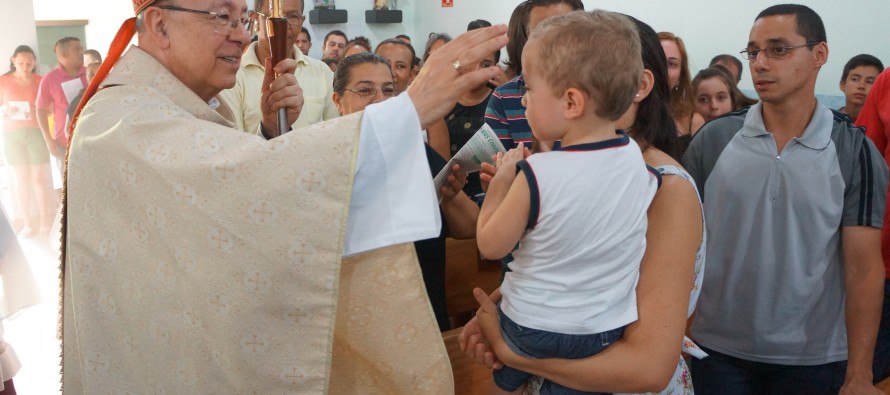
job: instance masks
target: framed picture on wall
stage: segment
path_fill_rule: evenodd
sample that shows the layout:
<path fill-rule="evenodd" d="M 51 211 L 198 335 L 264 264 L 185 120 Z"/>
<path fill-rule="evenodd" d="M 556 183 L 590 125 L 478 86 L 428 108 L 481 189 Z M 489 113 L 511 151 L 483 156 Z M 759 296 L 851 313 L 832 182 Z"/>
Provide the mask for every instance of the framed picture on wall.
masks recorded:
<path fill-rule="evenodd" d="M 441 3 L 441 5 L 443 8 L 448 7 L 453 7 L 453 0 L 442 0 Z"/>

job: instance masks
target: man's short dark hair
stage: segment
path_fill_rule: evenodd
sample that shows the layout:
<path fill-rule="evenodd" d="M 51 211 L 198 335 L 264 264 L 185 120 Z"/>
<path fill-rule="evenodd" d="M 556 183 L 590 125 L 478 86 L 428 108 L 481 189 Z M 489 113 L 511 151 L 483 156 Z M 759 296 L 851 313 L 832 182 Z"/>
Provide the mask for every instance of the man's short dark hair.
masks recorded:
<path fill-rule="evenodd" d="M 765 17 L 784 15 L 791 15 L 795 16 L 797 25 L 796 32 L 805 38 L 807 43 L 814 43 L 827 42 L 826 31 L 821 17 L 813 10 L 807 6 L 795 4 L 780 4 L 768 8 L 762 11 L 755 19 L 755 21 Z"/>
<path fill-rule="evenodd" d="M 853 57 L 845 64 L 840 82 L 845 82 L 851 70 L 863 66 L 868 66 L 875 67 L 880 74 L 884 69 L 884 65 L 879 59 L 874 56 L 867 54 L 861 54 Z"/>
<path fill-rule="evenodd" d="M 262 7 L 269 4 L 268 0 L 255 0 L 254 3 L 254 8 L 252 8 L 256 11 L 259 11 L 264 8 Z M 300 0 L 301 4 L 301 9 L 305 14 L 305 0 Z"/>
<path fill-rule="evenodd" d="M 393 38 L 400 39 L 404 39 L 410 41 L 411 41 L 411 38 L 409 36 L 402 34 L 396 36 Z"/>
<path fill-rule="evenodd" d="M 88 55 L 91 56 L 97 60 L 98 60 L 98 64 L 102 62 L 102 57 L 100 53 L 96 50 L 94 49 L 88 49 L 84 51 L 84 56 Z"/>
<path fill-rule="evenodd" d="M 388 44 L 399 45 L 403 46 L 409 49 L 412 59 L 412 64 L 409 66 L 413 68 L 413 67 L 418 64 L 418 58 L 414 49 L 412 45 L 405 42 L 397 38 L 391 38 L 393 39 L 388 39 L 381 42 L 375 47 L 374 53 L 378 53 L 379 49 L 384 45 Z"/>
<path fill-rule="evenodd" d="M 450 35 L 446 33 L 439 33 L 433 32 L 429 34 L 429 36 L 425 48 L 424 53 L 421 59 L 421 64 L 424 64 L 429 56 L 433 46 L 437 41 L 441 41 L 445 44 L 449 43 L 453 39 Z"/>
<path fill-rule="evenodd" d="M 469 23 L 467 27 L 467 31 L 470 31 L 478 29 L 492 26 L 490 22 L 486 20 L 478 19 L 470 22 Z"/>
<path fill-rule="evenodd" d="M 328 33 L 325 36 L 323 43 L 326 47 L 326 43 L 327 43 L 330 36 L 334 35 L 343 37 L 344 41 L 348 41 L 348 38 L 345 33 L 339 30 L 333 30 Z"/>
<path fill-rule="evenodd" d="M 564 4 L 569 5 L 574 11 L 580 10 L 584 10 L 584 3 L 580 0 L 527 0 L 525 3 L 526 7 L 530 9 L 536 7 L 547 7 L 555 5 Z"/>
<path fill-rule="evenodd" d="M 60 47 L 74 41 L 80 42 L 80 39 L 76 37 L 67 36 L 58 40 L 54 45 L 54 50 L 56 50 Z"/>
<path fill-rule="evenodd" d="M 363 36 L 358 36 L 350 40 L 346 43 L 344 47 L 344 54 L 349 51 L 352 47 L 359 46 L 368 50 L 365 52 L 370 52 L 373 48 L 369 39 Z"/>
<path fill-rule="evenodd" d="M 730 62 L 734 64 L 738 70 L 739 74 L 737 79 L 737 83 L 740 80 L 743 73 L 743 65 L 741 61 L 737 57 L 727 54 L 722 54 L 716 56 L 712 58 L 709 64 L 709 68 L 713 66 L 719 62 Z"/>
<path fill-rule="evenodd" d="M 301 33 L 305 33 L 307 37 L 307 39 L 311 44 L 312 40 L 311 36 L 307 28 L 303 27 L 301 27 Z"/>

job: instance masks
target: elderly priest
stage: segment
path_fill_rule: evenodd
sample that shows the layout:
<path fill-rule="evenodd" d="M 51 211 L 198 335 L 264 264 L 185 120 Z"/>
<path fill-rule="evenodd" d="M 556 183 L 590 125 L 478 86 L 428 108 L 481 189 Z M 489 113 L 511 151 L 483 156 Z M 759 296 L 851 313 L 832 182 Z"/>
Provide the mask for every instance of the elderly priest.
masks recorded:
<path fill-rule="evenodd" d="M 251 38 L 245 0 L 133 0 L 136 17 L 125 22 L 75 116 L 69 151 L 63 213 L 63 388 L 66 394 L 128 393 L 175 394 L 351 394 L 451 394 L 453 387 L 447 355 L 423 289 L 423 282 L 410 241 L 435 237 L 440 229 L 437 205 L 424 154 L 422 128 L 445 116 L 463 92 L 495 76 L 495 68 L 471 71 L 466 67 L 506 44 L 504 25 L 467 33 L 436 52 L 407 92 L 359 113 L 277 136 L 277 109 L 286 108 L 289 124 L 297 118 L 303 102 L 291 59 L 267 65 L 261 105 L 263 116 L 256 136 L 233 129 L 232 110 L 215 96 L 234 84 L 242 49 Z M 135 34 L 139 44 L 125 48 Z"/>

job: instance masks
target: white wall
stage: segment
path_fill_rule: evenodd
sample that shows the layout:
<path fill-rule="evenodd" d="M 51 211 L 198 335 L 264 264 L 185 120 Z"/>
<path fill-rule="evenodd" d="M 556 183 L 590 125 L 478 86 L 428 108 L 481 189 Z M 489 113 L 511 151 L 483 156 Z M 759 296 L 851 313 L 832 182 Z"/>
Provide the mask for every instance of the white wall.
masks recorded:
<path fill-rule="evenodd" d="M 365 11 L 373 8 L 373 0 L 338 0 L 336 4 L 337 8 L 348 10 L 348 22 L 344 24 L 325 24 L 313 25 L 309 23 L 309 11 L 313 8 L 314 0 L 306 0 L 306 18 L 304 25 L 312 37 L 312 47 L 310 51 L 310 56 L 321 59 L 324 35 L 333 30 L 342 30 L 350 39 L 359 36 L 366 36 L 374 47 L 382 41 L 404 33 L 414 38 L 417 16 L 415 11 L 418 6 L 414 3 L 433 1 L 431 0 L 398 0 L 398 7 L 403 11 L 403 22 L 399 24 L 366 24 L 365 19 Z M 489 1 L 487 0 L 471 0 L 475 1 Z"/>
<path fill-rule="evenodd" d="M 780 1 L 776 0 L 687 0 L 662 1 L 640 0 L 586 0 L 587 9 L 602 8 L 630 14 L 648 23 L 657 31 L 672 31 L 686 41 L 690 56 L 690 66 L 693 73 L 706 66 L 712 56 L 722 53 L 736 54 L 745 46 L 752 22 L 759 11 Z M 422 51 L 429 32 L 445 32 L 455 35 L 465 31 L 467 22 L 476 19 L 485 19 L 495 23 L 506 23 L 519 0 L 454 0 L 453 8 L 441 8 L 441 0 L 399 0 L 399 6 L 403 11 L 403 23 L 369 25 L 364 22 L 364 11 L 371 8 L 373 0 L 338 0 L 337 7 L 349 11 L 348 24 L 318 25 L 304 24 L 313 36 L 312 56 L 320 57 L 323 36 L 330 30 L 337 29 L 345 31 L 349 37 L 364 35 L 375 44 L 399 34 L 407 34 L 413 38 L 417 50 Z M 830 50 L 829 62 L 823 69 L 817 84 L 817 94 L 840 95 L 837 87 L 843 65 L 851 57 L 860 53 L 871 53 L 890 65 L 890 9 L 886 0 L 815 0 L 805 2 L 821 15 L 826 25 Z M 105 52 L 123 20 L 133 15 L 131 2 L 118 0 L 3 0 L 3 10 L 0 14 L 0 54 L 10 53 L 18 43 L 32 43 L 36 48 L 36 37 L 32 20 L 89 19 L 86 29 L 87 46 Z M 753 88 L 746 72 L 740 87 L 749 90 Z M 313 0 L 306 0 L 307 11 L 312 8 Z M 33 2 L 33 13 L 28 9 Z"/>
<path fill-rule="evenodd" d="M 85 49 L 96 49 L 104 56 L 119 28 L 126 19 L 133 16 L 132 2 L 119 0 L 34 0 L 33 15 L 36 20 L 88 20 L 85 30 L 86 37 Z M 6 2 L 17 2 L 21 0 L 2 0 Z M 26 1 L 31 4 L 32 0 Z"/>
<path fill-rule="evenodd" d="M 707 65 L 714 55 L 725 53 L 736 55 L 746 46 L 749 31 L 756 15 L 765 8 L 783 2 L 778 0 L 689 0 L 660 1 L 642 0 L 583 0 L 587 9 L 600 8 L 629 14 L 649 24 L 657 31 L 671 31 L 684 39 L 690 56 L 690 68 L 693 74 Z M 820 73 L 816 89 L 818 94 L 839 95 L 838 84 L 843 66 L 849 58 L 861 53 L 869 53 L 881 59 L 886 66 L 890 66 L 890 5 L 886 0 L 811 0 L 804 2 L 821 16 L 826 26 L 830 52 L 829 60 Z M 442 8 L 439 0 L 415 0 L 416 23 L 415 32 L 418 38 L 425 37 L 431 32 L 445 32 L 454 35 L 465 31 L 468 22 L 475 19 L 486 19 L 493 23 L 507 23 L 513 10 L 520 0 L 454 0 L 454 8 Z M 746 71 L 739 88 L 753 90 L 747 63 L 743 59 Z M 415 45 L 422 49 L 425 43 L 419 42 Z"/>
<path fill-rule="evenodd" d="M 37 49 L 37 41 L 36 28 L 34 24 L 33 0 L 5 0 L 0 13 L 0 74 L 4 73 L 8 70 L 9 60 L 16 47 L 20 45 L 29 45 L 36 53 Z"/>
<path fill-rule="evenodd" d="M 96 49 L 105 54 L 121 23 L 132 15 L 132 2 L 120 0 L 28 0 L 21 3 L 33 4 L 33 13 L 37 20 L 60 20 L 83 19 L 89 20 L 86 30 L 86 47 Z M 313 8 L 314 0 L 306 0 L 306 20 L 303 25 L 310 31 L 313 43 L 310 55 L 320 59 L 323 37 L 327 32 L 337 29 L 345 32 L 350 38 L 361 35 L 369 38 L 374 46 L 383 40 L 402 34 L 413 35 L 415 22 L 414 1 L 405 0 L 399 1 L 399 8 L 403 10 L 403 24 L 366 24 L 364 20 L 364 11 L 372 8 L 373 0 L 341 0 L 337 2 L 337 7 L 348 11 L 348 24 L 333 24 L 311 25 L 308 19 L 308 12 Z M 4 3 L 3 15 L 13 19 L 19 18 L 17 11 L 10 14 L 5 13 L 7 7 Z M 250 9 L 255 0 L 245 0 Z M 4 37 L 15 36 L 11 30 Z M 1 0 L 5 2 L 18 2 L 22 0 Z M 7 32 L 4 25 L 0 31 Z"/>

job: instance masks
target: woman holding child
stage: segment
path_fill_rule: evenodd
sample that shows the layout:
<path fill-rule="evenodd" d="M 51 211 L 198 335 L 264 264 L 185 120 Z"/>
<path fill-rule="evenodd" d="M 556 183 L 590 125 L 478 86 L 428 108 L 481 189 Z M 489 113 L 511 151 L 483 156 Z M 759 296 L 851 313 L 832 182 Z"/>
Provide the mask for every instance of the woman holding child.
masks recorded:
<path fill-rule="evenodd" d="M 507 345 L 501 334 L 497 308 L 494 303 L 500 296 L 497 290 L 490 300 L 478 289 L 476 295 L 482 306 L 474 319 L 463 329 L 461 345 L 470 356 L 487 365 L 501 366 L 505 364 L 575 390 L 614 392 L 657 392 L 679 394 L 692 392 L 687 369 L 680 356 L 687 318 L 691 313 L 697 298 L 703 264 L 704 233 L 700 202 L 694 184 L 672 155 L 677 149 L 676 127 L 667 107 L 669 93 L 666 62 L 658 37 L 648 25 L 633 19 L 637 26 L 642 44 L 643 66 L 642 81 L 627 112 L 616 123 L 617 128 L 625 128 L 642 148 L 644 161 L 663 175 L 662 182 L 647 211 L 646 249 L 640 264 L 640 275 L 636 290 L 637 320 L 626 326 L 622 337 L 599 354 L 579 359 L 536 359 L 520 356 Z M 488 345 L 481 343 L 482 338 L 490 341 Z"/>

